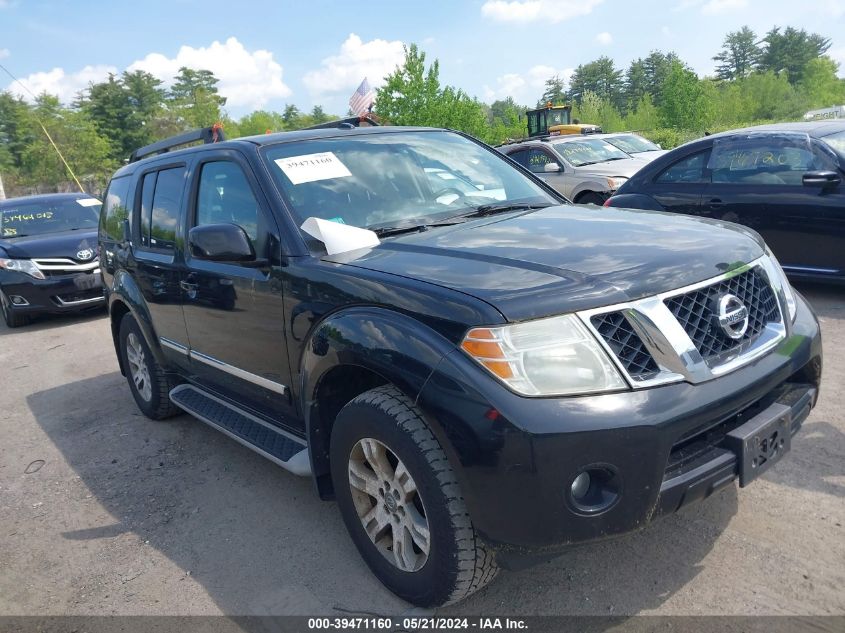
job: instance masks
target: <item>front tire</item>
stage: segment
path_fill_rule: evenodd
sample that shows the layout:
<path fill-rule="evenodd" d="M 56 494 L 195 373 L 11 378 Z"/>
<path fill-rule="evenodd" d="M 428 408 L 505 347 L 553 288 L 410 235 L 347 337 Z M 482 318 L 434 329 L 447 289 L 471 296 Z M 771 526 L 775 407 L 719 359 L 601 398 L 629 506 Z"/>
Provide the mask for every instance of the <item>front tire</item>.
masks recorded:
<path fill-rule="evenodd" d="M 420 607 L 434 607 L 462 600 L 492 581 L 498 570 L 493 554 L 481 540 L 474 529 L 454 473 L 441 446 L 411 401 L 393 386 L 383 386 L 368 391 L 349 402 L 338 415 L 331 436 L 331 471 L 338 506 L 351 537 L 368 566 L 384 585 L 400 597 Z"/>
<path fill-rule="evenodd" d="M 29 323 L 29 316 L 17 313 L 12 309 L 9 300 L 1 290 L 0 293 L 0 311 L 6 324 L 10 329 L 20 327 Z"/>
<path fill-rule="evenodd" d="M 158 364 L 149 347 L 137 323 L 131 314 L 126 314 L 122 319 L 119 332 L 119 348 L 124 369 L 132 394 L 140 410 L 149 418 L 159 420 L 173 416 L 182 411 L 169 400 L 169 393 L 177 385 L 177 381 Z"/>
<path fill-rule="evenodd" d="M 605 198 L 598 194 L 593 192 L 588 192 L 579 197 L 577 201 L 578 204 L 593 204 L 598 206 L 602 206 L 605 202 Z"/>

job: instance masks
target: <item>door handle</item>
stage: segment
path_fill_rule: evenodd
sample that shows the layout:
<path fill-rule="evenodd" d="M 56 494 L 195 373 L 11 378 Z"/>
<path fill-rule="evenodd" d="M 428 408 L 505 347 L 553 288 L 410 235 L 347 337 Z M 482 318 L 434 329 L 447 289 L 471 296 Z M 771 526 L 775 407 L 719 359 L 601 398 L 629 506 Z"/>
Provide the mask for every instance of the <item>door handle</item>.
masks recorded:
<path fill-rule="evenodd" d="M 187 275 L 186 279 L 179 282 L 180 287 L 185 291 L 189 293 L 195 293 L 198 289 L 198 284 L 194 282 L 196 281 L 196 276 L 193 272 Z"/>
<path fill-rule="evenodd" d="M 708 203 L 711 209 L 716 209 L 721 207 L 725 204 L 721 199 L 717 198 L 711 198 Z"/>

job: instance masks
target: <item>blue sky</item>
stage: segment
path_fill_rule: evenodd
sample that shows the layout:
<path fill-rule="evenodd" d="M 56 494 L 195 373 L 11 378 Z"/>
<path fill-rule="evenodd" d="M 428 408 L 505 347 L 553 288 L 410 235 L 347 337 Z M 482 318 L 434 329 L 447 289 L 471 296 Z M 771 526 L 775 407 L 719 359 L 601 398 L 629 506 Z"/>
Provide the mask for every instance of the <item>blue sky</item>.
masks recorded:
<path fill-rule="evenodd" d="M 761 35 L 774 25 L 799 27 L 833 38 L 832 56 L 841 64 L 840 75 L 845 75 L 845 0 L 817 0 L 809 4 L 787 0 L 473 0 L 410 2 L 381 0 L 332 2 L 326 0 L 257 2 L 175 0 L 42 2 L 31 0 L 0 0 L 0 61 L 37 93 L 45 89 L 70 102 L 77 91 L 113 72 L 142 68 L 168 81 L 181 65 L 210 68 L 221 79 L 220 90 L 228 99 L 227 111 L 236 117 L 257 108 L 278 109 L 291 102 L 305 110 L 321 103 L 328 112 L 345 113 L 349 97 L 365 74 L 374 85 L 402 59 L 402 44 L 414 42 L 441 63 L 441 79 L 487 101 L 510 95 L 525 103 L 534 103 L 542 92 L 543 81 L 556 72 L 566 76 L 578 65 L 607 54 L 623 67 L 654 49 L 674 50 L 701 75 L 713 72 L 712 56 L 718 52 L 725 33 L 747 24 Z M 20 92 L 5 75 L 0 74 L 0 87 Z"/>

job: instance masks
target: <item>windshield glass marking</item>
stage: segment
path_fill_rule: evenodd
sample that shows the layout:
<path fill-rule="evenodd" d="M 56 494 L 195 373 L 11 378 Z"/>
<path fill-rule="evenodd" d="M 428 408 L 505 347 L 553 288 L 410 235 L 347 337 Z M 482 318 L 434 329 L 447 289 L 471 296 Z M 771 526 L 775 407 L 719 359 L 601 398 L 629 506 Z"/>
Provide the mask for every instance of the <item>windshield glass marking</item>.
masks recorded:
<path fill-rule="evenodd" d="M 97 227 L 100 202 L 93 199 L 83 199 L 92 202 L 89 206 L 76 204 L 80 200 L 66 200 L 59 202 L 18 204 L 17 206 L 0 209 L 0 238 L 10 238 L 31 235 L 38 235 L 71 230 Z"/>
<path fill-rule="evenodd" d="M 586 140 L 572 141 L 554 143 L 554 147 L 561 156 L 574 166 L 578 167 L 587 164 L 592 164 L 615 159 L 624 159 L 629 157 L 625 152 L 601 139 L 590 139 Z"/>
<path fill-rule="evenodd" d="M 337 157 L 332 151 L 317 153 L 278 159 L 274 161 L 291 181 L 295 185 L 323 180 L 327 180 L 352 176 L 351 172 Z"/>

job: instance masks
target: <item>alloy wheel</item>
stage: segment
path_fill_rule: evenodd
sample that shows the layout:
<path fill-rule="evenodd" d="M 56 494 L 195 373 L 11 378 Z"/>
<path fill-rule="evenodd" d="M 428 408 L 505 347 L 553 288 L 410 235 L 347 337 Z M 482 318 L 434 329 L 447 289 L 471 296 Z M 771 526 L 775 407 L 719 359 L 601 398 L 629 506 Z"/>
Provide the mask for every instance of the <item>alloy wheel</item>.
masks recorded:
<path fill-rule="evenodd" d="M 150 402 L 152 398 L 152 389 L 149 370 L 146 362 L 145 353 L 140 341 L 134 332 L 130 332 L 126 339 L 126 354 L 129 365 L 130 375 L 137 391 L 144 401 Z"/>
<path fill-rule="evenodd" d="M 414 480 L 401 460 L 383 442 L 370 438 L 363 438 L 354 445 L 349 456 L 349 483 L 355 508 L 367 535 L 382 555 L 396 567 L 405 572 L 415 572 L 422 568 L 428 559 L 431 541 L 429 525 L 423 503 Z"/>

